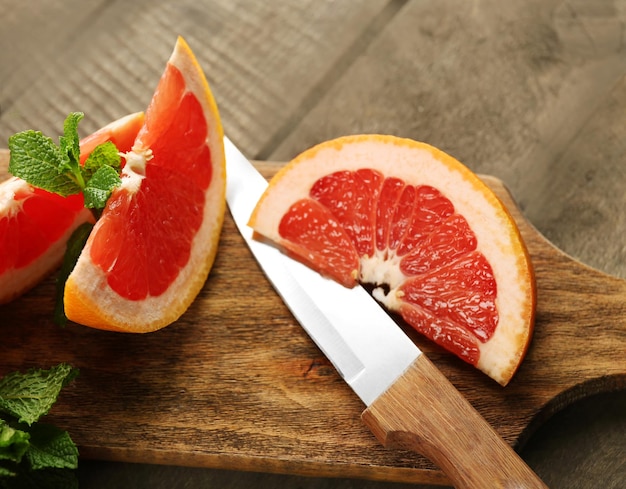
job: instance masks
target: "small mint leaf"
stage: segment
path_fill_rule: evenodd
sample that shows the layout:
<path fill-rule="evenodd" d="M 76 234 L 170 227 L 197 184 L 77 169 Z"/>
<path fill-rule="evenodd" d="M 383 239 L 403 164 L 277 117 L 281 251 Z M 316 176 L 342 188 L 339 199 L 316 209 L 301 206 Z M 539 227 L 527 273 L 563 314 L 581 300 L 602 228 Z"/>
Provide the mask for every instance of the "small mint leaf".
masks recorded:
<path fill-rule="evenodd" d="M 92 176 L 84 190 L 84 202 L 86 208 L 103 209 L 112 191 L 121 184 L 121 179 L 117 170 L 107 165 L 105 165 L 98 168 Z"/>
<path fill-rule="evenodd" d="M 7 460 L 18 463 L 20 462 L 23 456 L 29 448 L 29 441 L 30 435 L 23 431 L 12 427 L 4 420 L 0 418 L 0 460 Z"/>
<path fill-rule="evenodd" d="M 82 190 L 73 179 L 59 171 L 63 164 L 64 159 L 59 150 L 51 138 L 44 136 L 41 132 L 29 130 L 12 135 L 9 139 L 10 158 L 9 167 L 9 172 L 36 187 L 65 196 L 78 193 Z"/>
<path fill-rule="evenodd" d="M 30 463 L 31 469 L 36 470 L 45 468 L 70 469 L 75 469 L 78 465 L 78 449 L 67 432 L 51 425 L 38 423 L 29 430 L 30 436 L 30 448 L 26 453 L 26 458 Z"/>
<path fill-rule="evenodd" d="M 60 151 L 64 158 L 67 157 L 66 163 L 69 165 L 68 168 L 75 174 L 79 169 L 80 155 L 80 140 L 78 134 L 78 123 L 84 118 L 84 114 L 81 112 L 71 112 L 66 118 L 64 122 L 64 135 L 59 138 Z"/>
<path fill-rule="evenodd" d="M 62 363 L 48 370 L 30 370 L 26 373 L 14 372 L 0 379 L 0 410 L 16 418 L 21 422 L 31 425 L 48 412 L 58 397 L 60 390 L 78 375 L 78 370 L 65 363 Z"/>
<path fill-rule="evenodd" d="M 85 170 L 93 170 L 94 173 L 100 167 L 107 165 L 115 169 L 119 172 L 121 169 L 121 157 L 117 148 L 113 142 L 108 141 L 97 146 L 91 153 L 85 162 L 84 166 Z"/>

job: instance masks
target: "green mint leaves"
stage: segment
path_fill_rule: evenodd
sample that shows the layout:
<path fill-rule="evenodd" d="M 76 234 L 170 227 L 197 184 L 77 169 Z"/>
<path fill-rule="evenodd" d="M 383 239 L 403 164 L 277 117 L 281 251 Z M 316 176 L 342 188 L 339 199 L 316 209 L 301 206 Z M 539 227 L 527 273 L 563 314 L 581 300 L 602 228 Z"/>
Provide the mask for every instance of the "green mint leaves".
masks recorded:
<path fill-rule="evenodd" d="M 17 419 L 21 423 L 25 423 L 30 426 L 49 411 L 59 395 L 61 388 L 75 378 L 78 372 L 67 364 L 61 364 L 48 370 L 31 370 L 25 374 L 17 372 L 7 375 L 0 380 L 0 411 L 10 415 Z"/>
<path fill-rule="evenodd" d="M 64 162 L 60 150 L 51 139 L 38 132 L 30 130 L 13 135 L 9 139 L 9 146 L 11 154 L 9 166 L 10 173 L 23 179 L 32 185 L 65 196 L 78 193 L 82 190 L 74 180 L 61 172 Z"/>
<path fill-rule="evenodd" d="M 61 469 L 75 469 L 78 464 L 78 450 L 68 433 L 51 425 L 38 423 L 39 418 L 47 414 L 57 398 L 61 390 L 78 375 L 78 370 L 66 364 L 62 363 L 48 370 L 31 370 L 25 373 L 14 372 L 0 379 L 0 488 L 19 487 L 76 487 L 74 474 Z M 56 486 L 42 485 L 42 481 L 55 479 L 63 485 Z"/>
<path fill-rule="evenodd" d="M 121 158 L 116 146 L 111 142 L 106 142 L 96 147 L 84 163 L 83 174 L 85 175 L 87 182 L 83 190 L 85 201 L 85 206 L 89 208 L 103 209 L 113 189 L 121 184 L 121 180 L 119 174 L 121 170 Z"/>
<path fill-rule="evenodd" d="M 0 460 L 7 460 L 11 462 L 19 463 L 24 455 L 27 451 L 29 446 L 29 435 L 25 432 L 11 427 L 4 419 L 0 419 Z M 5 472 L 9 473 L 9 469 L 0 466 L 0 476 Z"/>
<path fill-rule="evenodd" d="M 121 166 L 121 158 L 114 143 L 108 142 L 97 147 L 86 161 L 83 167 L 80 163 L 80 152 L 78 126 L 85 114 L 79 112 L 69 113 L 64 123 L 64 134 L 60 136 L 58 145 L 50 138 L 37 131 L 29 130 L 15 134 L 9 138 L 10 159 L 9 168 L 10 173 L 21 178 L 36 187 L 65 196 L 83 192 L 87 208 L 102 209 L 114 188 L 121 184 L 119 173 Z"/>

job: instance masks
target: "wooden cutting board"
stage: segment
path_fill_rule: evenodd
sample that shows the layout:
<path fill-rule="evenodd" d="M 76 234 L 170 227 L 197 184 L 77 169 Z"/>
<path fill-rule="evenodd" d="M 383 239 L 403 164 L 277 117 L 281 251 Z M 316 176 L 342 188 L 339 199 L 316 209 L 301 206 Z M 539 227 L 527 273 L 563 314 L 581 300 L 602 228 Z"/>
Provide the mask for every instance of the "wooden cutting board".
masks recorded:
<path fill-rule="evenodd" d="M 178 322 L 158 332 L 140 336 L 98 331 L 76 325 L 60 328 L 52 323 L 54 277 L 47 279 L 24 296 L 0 308 L 0 334 L 3 340 L 0 376 L 12 371 L 67 362 L 81 369 L 81 375 L 62 394 L 47 420 L 69 430 L 84 458 L 324 476 L 350 477 L 403 482 L 447 484 L 445 476 L 426 459 L 409 452 L 385 450 L 361 422 L 362 404 L 296 322 L 261 273 L 228 215 L 214 269 L 196 301 Z M 522 367 L 506 389 L 408 329 L 407 333 L 497 431 L 511 444 L 519 449 L 534 430 L 553 413 L 583 396 L 624 388 L 626 379 L 626 281 L 598 272 L 570 258 L 550 244 L 526 221 L 500 180 L 485 175 L 484 179 L 502 198 L 518 222 L 535 266 L 538 290 L 537 318 L 533 342 Z M 257 162 L 257 166 L 269 178 L 281 164 Z M 6 175 L 7 151 L 0 152 L 0 179 Z"/>

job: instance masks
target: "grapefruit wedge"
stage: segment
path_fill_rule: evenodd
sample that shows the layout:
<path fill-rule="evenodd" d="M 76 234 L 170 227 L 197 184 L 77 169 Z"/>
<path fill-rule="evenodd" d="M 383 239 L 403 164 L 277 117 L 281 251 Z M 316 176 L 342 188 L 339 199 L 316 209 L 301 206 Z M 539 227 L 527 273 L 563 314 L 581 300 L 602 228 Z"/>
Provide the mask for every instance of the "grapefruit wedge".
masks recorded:
<path fill-rule="evenodd" d="M 38 283 L 60 264 L 69 238 L 74 230 L 81 224 L 94 221 L 92 213 L 84 207 L 82 193 L 65 198 L 33 187 L 20 178 L 12 177 L 0 183 L 0 304 L 8 302 L 16 298 Z M 131 114 L 111 123 L 80 141 L 81 163 L 83 163 L 96 146 L 107 141 L 112 141 L 120 151 L 129 151 L 143 121 L 143 113 Z"/>
<path fill-rule="evenodd" d="M 361 135 L 345 137 L 323 143 L 306 151 L 283 168 L 271 181 L 250 219 L 250 227 L 314 269 L 348 287 L 361 283 L 374 285 L 373 294 L 388 310 L 399 313 L 413 328 L 503 385 L 509 382 L 524 357 L 532 335 L 535 306 L 535 284 L 531 261 L 516 224 L 501 201 L 477 176 L 455 159 L 434 147 L 412 140 L 380 135 Z"/>
<path fill-rule="evenodd" d="M 67 281 L 64 294 L 64 308 L 68 319 L 86 326 L 108 330 L 143 333 L 159 329 L 172 323 L 184 313 L 204 285 L 215 258 L 225 211 L 225 163 L 222 128 L 216 104 L 203 72 L 187 43 L 179 37 L 145 115 L 145 123 L 138 134 L 131 151 L 126 154 L 121 186 L 114 190 Z"/>

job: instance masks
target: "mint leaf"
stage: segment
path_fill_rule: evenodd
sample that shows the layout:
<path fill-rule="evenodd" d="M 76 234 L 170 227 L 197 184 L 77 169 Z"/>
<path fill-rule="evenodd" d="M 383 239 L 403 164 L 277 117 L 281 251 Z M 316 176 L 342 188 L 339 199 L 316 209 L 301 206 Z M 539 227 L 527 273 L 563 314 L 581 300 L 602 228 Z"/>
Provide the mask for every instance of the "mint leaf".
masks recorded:
<path fill-rule="evenodd" d="M 83 223 L 73 232 L 68 241 L 60 271 L 56 281 L 56 294 L 54 318 L 54 323 L 64 327 L 67 323 L 67 318 L 65 314 L 63 301 L 65 284 L 79 257 L 93 227 L 92 223 Z"/>
<path fill-rule="evenodd" d="M 84 118 L 84 114 L 80 112 L 71 112 L 66 118 L 64 122 L 64 135 L 59 138 L 59 148 L 65 163 L 61 170 L 69 169 L 74 175 L 80 178 L 80 140 L 78 134 L 78 123 Z"/>
<path fill-rule="evenodd" d="M 114 188 L 121 184 L 121 179 L 117 171 L 110 166 L 106 165 L 99 168 L 92 176 L 84 190 L 84 197 L 85 207 L 89 208 L 102 209 L 105 205 Z"/>
<path fill-rule="evenodd" d="M 78 370 L 66 364 L 62 363 L 48 370 L 31 370 L 26 373 L 15 372 L 7 375 L 0 380 L 0 410 L 16 418 L 21 422 L 31 425 L 48 412 L 58 397 L 60 390 L 78 375 Z"/>
<path fill-rule="evenodd" d="M 121 184 L 121 179 L 119 174 L 121 170 L 121 158 L 118 149 L 113 143 L 109 141 L 97 146 L 92 152 L 85 162 L 83 171 L 85 178 L 88 182 L 83 191 L 85 200 L 85 207 L 93 209 L 103 209 L 113 190 Z"/>
<path fill-rule="evenodd" d="M 10 156 L 9 169 L 10 173 L 26 181 L 36 187 L 65 196 L 78 193 L 82 190 L 72 178 L 62 172 L 65 160 L 60 150 L 50 138 L 37 131 L 28 130 L 10 136 L 9 141 Z"/>
<path fill-rule="evenodd" d="M 44 468 L 60 468 L 75 469 L 78 465 L 78 449 L 67 432 L 49 424 L 38 424 L 32 427 L 29 431 L 31 437 L 30 442 L 30 449 L 26 453 L 26 458 L 30 463 L 31 469 L 36 470 Z"/>
<path fill-rule="evenodd" d="M 117 148 L 110 140 L 97 146 L 91 153 L 85 162 L 84 167 L 86 175 L 91 175 L 100 167 L 107 165 L 113 168 L 119 172 L 121 169 L 121 157 Z"/>
<path fill-rule="evenodd" d="M 29 441 L 30 435 L 24 431 L 13 428 L 4 420 L 0 418 L 0 460 L 8 460 L 14 462 L 20 462 L 23 456 L 29 448 Z"/>

